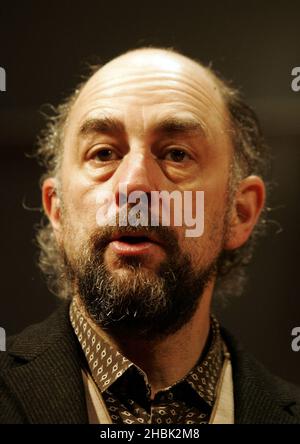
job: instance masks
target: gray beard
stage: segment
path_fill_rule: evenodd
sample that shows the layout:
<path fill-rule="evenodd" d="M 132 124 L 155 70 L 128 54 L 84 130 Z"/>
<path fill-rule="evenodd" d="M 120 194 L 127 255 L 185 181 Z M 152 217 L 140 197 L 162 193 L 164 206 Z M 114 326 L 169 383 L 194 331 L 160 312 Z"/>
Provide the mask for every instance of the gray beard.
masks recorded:
<path fill-rule="evenodd" d="M 157 271 L 147 270 L 137 258 L 121 258 L 122 266 L 128 270 L 121 275 L 109 271 L 105 265 L 104 256 L 109 236 L 97 234 L 91 238 L 90 254 L 83 254 L 72 264 L 64 251 L 64 260 L 67 276 L 90 316 L 97 325 L 115 335 L 137 336 L 141 339 L 153 340 L 165 337 L 175 332 L 188 323 L 195 313 L 205 288 L 216 273 L 217 259 L 200 271 L 194 272 L 189 255 L 183 255 L 178 245 L 175 235 L 164 227 L 155 227 L 155 233 L 160 233 L 160 237 L 167 241 L 167 259 L 162 263 Z"/>

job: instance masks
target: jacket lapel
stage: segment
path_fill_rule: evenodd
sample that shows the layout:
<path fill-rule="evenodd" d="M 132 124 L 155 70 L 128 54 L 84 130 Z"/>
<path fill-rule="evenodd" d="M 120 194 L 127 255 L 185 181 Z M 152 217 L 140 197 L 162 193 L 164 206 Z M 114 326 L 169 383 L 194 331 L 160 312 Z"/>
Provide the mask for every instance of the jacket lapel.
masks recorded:
<path fill-rule="evenodd" d="M 25 421 L 31 423 L 87 423 L 87 416 L 81 370 L 81 362 L 82 356 L 68 319 L 68 306 L 65 304 L 44 323 L 30 328 L 22 335 L 22 339 L 13 343 L 10 353 L 17 360 L 18 365 L 6 372 L 2 378 L 2 381 L 14 395 L 23 410 Z"/>
<path fill-rule="evenodd" d="M 299 418 L 294 410 L 297 403 L 287 383 L 272 375 L 258 362 L 249 354 L 243 350 L 239 344 L 234 339 L 225 329 L 222 329 L 222 333 L 231 354 L 233 375 L 235 414 L 235 423 L 242 424 L 299 424 Z M 278 387 L 280 387 L 280 393 L 278 393 Z"/>

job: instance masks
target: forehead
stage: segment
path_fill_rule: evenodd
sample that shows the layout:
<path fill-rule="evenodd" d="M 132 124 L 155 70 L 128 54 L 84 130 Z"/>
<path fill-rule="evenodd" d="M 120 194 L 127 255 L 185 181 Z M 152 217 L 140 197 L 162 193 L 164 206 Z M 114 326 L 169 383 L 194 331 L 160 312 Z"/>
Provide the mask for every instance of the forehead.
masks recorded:
<path fill-rule="evenodd" d="M 198 120 L 209 136 L 213 137 L 225 129 L 226 112 L 222 98 L 218 88 L 206 69 L 184 56 L 176 56 L 163 53 L 153 53 L 148 54 L 126 55 L 114 60 L 103 67 L 90 78 L 80 93 L 72 109 L 68 120 L 71 127 L 81 127 L 85 120 L 104 116 L 115 117 L 122 121 L 125 127 L 145 128 L 152 127 L 161 120 L 176 116 L 194 120 Z"/>

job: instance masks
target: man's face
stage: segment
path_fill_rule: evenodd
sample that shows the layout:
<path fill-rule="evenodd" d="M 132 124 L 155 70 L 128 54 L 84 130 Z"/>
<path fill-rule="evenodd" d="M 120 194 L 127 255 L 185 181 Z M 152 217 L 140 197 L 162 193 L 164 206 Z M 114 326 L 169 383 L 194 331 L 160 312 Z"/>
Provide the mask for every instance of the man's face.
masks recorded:
<path fill-rule="evenodd" d="M 80 94 L 70 114 L 65 134 L 64 153 L 61 172 L 62 227 L 58 239 L 80 292 L 89 293 L 85 298 L 97 298 L 96 286 L 105 288 L 109 298 L 109 285 L 115 285 L 122 292 L 134 293 L 134 288 L 139 288 L 139 294 L 133 298 L 146 298 L 151 289 L 166 285 L 166 276 L 177 273 L 183 287 L 177 287 L 177 298 L 185 299 L 185 290 L 195 293 L 190 308 L 190 313 L 194 310 L 223 246 L 226 229 L 226 218 L 228 203 L 228 188 L 232 149 L 226 129 L 225 111 L 219 92 L 207 73 L 192 62 L 177 56 L 149 52 L 144 55 L 126 55 L 106 65 L 89 80 Z M 98 227 L 97 214 L 101 192 L 113 193 L 118 208 L 120 184 L 127 186 L 127 192 L 142 191 L 148 194 L 152 191 L 192 191 L 195 206 L 196 191 L 204 191 L 205 210 L 204 217 L 204 234 L 199 237 L 186 237 L 186 226 L 138 228 Z M 91 286 L 79 282 L 85 275 L 94 273 L 98 265 L 97 273 Z M 135 240 L 127 237 L 134 233 L 144 238 Z M 155 303 L 165 305 L 161 296 Z M 127 302 L 123 300 L 123 309 Z"/>

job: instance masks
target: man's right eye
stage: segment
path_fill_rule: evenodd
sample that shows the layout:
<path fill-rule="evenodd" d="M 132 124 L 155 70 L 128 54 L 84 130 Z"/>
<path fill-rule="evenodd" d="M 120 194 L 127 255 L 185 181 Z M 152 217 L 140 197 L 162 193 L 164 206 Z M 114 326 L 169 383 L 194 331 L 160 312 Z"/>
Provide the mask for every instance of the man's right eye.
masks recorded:
<path fill-rule="evenodd" d="M 90 158 L 98 162 L 105 162 L 110 161 L 117 160 L 120 158 L 116 152 L 110 148 L 100 148 L 102 149 L 98 149 L 91 154 Z"/>

